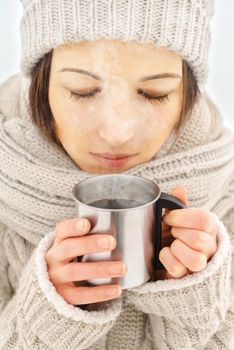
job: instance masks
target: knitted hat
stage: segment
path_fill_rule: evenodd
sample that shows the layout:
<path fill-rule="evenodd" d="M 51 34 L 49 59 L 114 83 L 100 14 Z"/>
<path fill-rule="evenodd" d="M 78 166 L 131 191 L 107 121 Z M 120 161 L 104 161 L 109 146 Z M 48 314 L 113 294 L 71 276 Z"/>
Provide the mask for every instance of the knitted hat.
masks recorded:
<path fill-rule="evenodd" d="M 139 42 L 149 42 L 159 46 L 167 48 L 181 55 L 190 64 L 199 84 L 204 83 L 207 76 L 207 60 L 210 43 L 210 20 L 213 14 L 214 6 L 214 0 L 49 0 L 21 0 L 24 7 L 24 12 L 21 24 L 22 49 L 21 68 L 25 78 L 29 78 L 32 67 L 48 52 L 53 48 L 66 43 L 72 43 L 84 40 L 112 39 L 129 40 L 135 40 Z"/>

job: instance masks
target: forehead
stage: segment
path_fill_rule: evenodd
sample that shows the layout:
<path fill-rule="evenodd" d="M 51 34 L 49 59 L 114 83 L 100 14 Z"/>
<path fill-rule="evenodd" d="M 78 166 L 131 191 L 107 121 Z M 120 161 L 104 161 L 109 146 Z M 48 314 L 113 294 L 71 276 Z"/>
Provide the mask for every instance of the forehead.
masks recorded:
<path fill-rule="evenodd" d="M 129 74 L 134 71 L 151 72 L 155 73 L 170 70 L 175 73 L 181 71 L 182 65 L 182 60 L 180 56 L 173 52 L 150 43 L 141 43 L 134 41 L 106 40 L 84 41 L 73 44 L 69 44 L 63 45 L 55 49 L 53 54 L 54 64 L 59 65 L 64 64 L 69 65 L 75 65 L 84 68 L 95 68 L 96 72 L 110 69 L 115 71 L 124 70 Z"/>

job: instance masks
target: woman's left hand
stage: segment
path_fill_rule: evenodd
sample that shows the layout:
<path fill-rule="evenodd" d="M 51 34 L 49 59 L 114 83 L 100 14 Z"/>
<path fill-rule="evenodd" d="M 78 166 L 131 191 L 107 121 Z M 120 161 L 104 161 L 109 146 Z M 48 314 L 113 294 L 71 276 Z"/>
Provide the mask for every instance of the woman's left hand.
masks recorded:
<path fill-rule="evenodd" d="M 164 244 L 172 239 L 174 239 L 170 246 L 166 246 L 160 251 L 159 258 L 167 270 L 155 271 L 155 279 L 180 278 L 190 273 L 201 271 L 206 267 L 208 262 L 217 250 L 217 227 L 213 217 L 209 212 L 199 208 L 187 208 L 169 211 L 167 210 L 163 218 L 163 238 Z M 186 192 L 184 188 L 180 186 L 176 186 L 171 193 L 172 194 L 186 204 L 188 204 L 188 200 Z"/>

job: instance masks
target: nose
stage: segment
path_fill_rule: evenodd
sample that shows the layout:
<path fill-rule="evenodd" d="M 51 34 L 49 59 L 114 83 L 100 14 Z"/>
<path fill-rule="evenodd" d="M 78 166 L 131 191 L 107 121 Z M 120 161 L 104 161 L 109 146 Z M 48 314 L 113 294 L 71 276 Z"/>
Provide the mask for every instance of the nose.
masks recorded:
<path fill-rule="evenodd" d="M 124 144 L 128 142 L 133 136 L 134 132 L 134 127 L 133 123 L 129 120 L 123 120 L 123 118 L 117 118 L 117 119 L 113 116 L 111 116 L 111 117 L 100 125 L 99 130 L 99 136 L 105 140 L 108 144 L 112 146 L 119 147 Z"/>

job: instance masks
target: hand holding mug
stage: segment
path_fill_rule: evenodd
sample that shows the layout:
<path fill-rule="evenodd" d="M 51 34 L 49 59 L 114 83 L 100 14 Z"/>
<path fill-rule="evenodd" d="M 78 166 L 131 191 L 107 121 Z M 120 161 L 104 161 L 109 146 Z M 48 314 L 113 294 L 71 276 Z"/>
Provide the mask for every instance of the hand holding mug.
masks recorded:
<path fill-rule="evenodd" d="M 126 265 L 121 261 L 85 262 L 74 262 L 75 258 L 87 254 L 99 252 L 108 252 L 114 249 L 116 245 L 116 241 L 113 236 L 105 234 L 88 235 L 90 228 L 90 222 L 86 219 L 67 219 L 57 224 L 55 230 L 56 238 L 53 245 L 47 252 L 45 258 L 47 263 L 49 278 L 54 285 L 58 293 L 69 303 L 75 305 L 80 305 L 94 303 L 108 300 L 116 298 L 121 294 L 121 288 L 117 285 L 109 284 L 111 285 L 89 286 L 84 286 L 84 281 L 94 278 L 113 277 L 118 277 L 123 276 L 126 272 Z"/>
<path fill-rule="evenodd" d="M 163 244 L 164 248 L 160 251 L 159 258 L 167 270 L 156 271 L 154 275 L 155 279 L 180 278 L 190 273 L 202 271 L 206 267 L 207 263 L 215 253 L 217 250 L 217 227 L 211 214 L 211 213 L 200 208 L 186 208 L 181 210 L 166 211 L 166 213 L 163 217 Z M 180 186 L 176 186 L 171 193 L 171 194 L 178 198 L 188 206 L 188 200 L 186 192 L 184 188 Z M 171 244 L 167 243 L 172 240 Z"/>
<path fill-rule="evenodd" d="M 89 234 L 109 234 L 115 237 L 117 244 L 115 249 L 109 253 L 86 254 L 81 260 L 83 262 L 103 260 L 111 261 L 116 260 L 124 261 L 127 266 L 127 271 L 124 277 L 104 279 L 90 279 L 88 282 L 95 285 L 104 284 L 118 284 L 124 289 L 135 287 L 147 282 L 153 275 L 155 269 L 162 269 L 164 268 L 159 260 L 159 255 L 162 245 L 162 214 L 164 207 L 173 210 L 186 207 L 179 199 L 164 192 L 162 192 L 158 184 L 146 178 L 134 175 L 124 174 L 105 174 L 85 179 L 76 184 L 72 191 L 73 197 L 76 203 L 76 212 L 78 217 L 82 217 L 89 220 L 92 227 Z"/>

